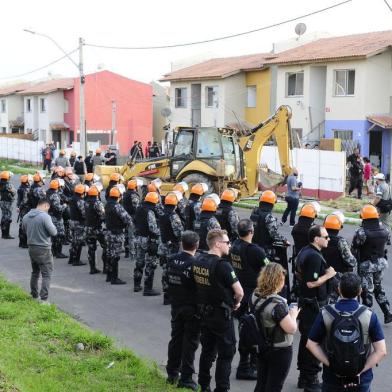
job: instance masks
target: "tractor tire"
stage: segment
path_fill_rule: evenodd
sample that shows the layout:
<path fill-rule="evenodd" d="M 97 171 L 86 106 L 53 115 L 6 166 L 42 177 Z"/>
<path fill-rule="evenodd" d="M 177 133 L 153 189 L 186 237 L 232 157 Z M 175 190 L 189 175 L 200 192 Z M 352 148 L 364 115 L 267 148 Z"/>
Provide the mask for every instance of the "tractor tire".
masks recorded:
<path fill-rule="evenodd" d="M 215 187 L 213 181 L 207 176 L 200 173 L 192 173 L 182 178 L 182 181 L 187 182 L 190 191 L 191 187 L 197 183 L 203 183 L 207 184 L 208 188 L 208 190 L 205 195 L 215 192 Z"/>

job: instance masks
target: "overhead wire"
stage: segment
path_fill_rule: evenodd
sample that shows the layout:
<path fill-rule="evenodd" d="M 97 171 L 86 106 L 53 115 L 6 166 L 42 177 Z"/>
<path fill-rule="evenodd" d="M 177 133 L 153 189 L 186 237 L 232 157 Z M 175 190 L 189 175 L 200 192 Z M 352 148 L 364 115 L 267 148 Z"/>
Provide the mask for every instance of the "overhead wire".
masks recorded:
<path fill-rule="evenodd" d="M 340 2 L 324 8 L 296 17 L 272 24 L 243 32 L 228 35 L 204 40 L 189 42 L 185 43 L 150 46 L 115 46 L 105 45 L 90 43 L 85 42 L 84 45 L 87 46 L 106 49 L 133 50 L 147 50 L 164 49 L 182 47 L 190 46 L 220 41 L 233 38 L 251 34 L 257 32 L 269 29 L 289 23 L 307 17 L 321 13 L 340 6 L 349 3 L 354 0 L 345 0 Z"/>
<path fill-rule="evenodd" d="M 48 67 L 60 61 L 69 56 L 79 50 L 78 49 L 78 48 L 75 49 L 67 53 L 61 57 L 45 65 L 32 70 L 27 72 L 16 75 L 13 75 L 5 77 L 1 77 L 0 80 L 13 79 L 28 75 L 39 71 Z"/>

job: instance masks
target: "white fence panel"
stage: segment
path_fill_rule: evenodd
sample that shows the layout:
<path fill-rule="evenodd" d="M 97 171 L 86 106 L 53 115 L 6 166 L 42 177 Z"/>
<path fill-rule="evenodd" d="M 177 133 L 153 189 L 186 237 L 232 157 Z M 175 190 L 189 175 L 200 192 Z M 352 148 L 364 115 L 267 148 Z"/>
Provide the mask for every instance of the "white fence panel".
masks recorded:
<path fill-rule="evenodd" d="M 15 159 L 15 160 L 24 161 L 35 163 L 38 163 L 42 161 L 41 151 L 45 144 L 41 141 L 35 141 L 20 139 L 12 138 L 8 138 L 0 137 L 0 158 Z"/>

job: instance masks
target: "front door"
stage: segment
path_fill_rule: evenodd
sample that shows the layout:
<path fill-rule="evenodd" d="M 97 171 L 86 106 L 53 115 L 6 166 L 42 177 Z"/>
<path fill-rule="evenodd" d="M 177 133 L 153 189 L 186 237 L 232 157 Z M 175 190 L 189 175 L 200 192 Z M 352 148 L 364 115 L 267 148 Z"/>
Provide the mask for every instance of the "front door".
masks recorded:
<path fill-rule="evenodd" d="M 382 166 L 382 131 L 376 131 L 372 130 L 369 134 L 369 158 L 372 164 L 372 166 L 377 167 L 380 169 Z"/>

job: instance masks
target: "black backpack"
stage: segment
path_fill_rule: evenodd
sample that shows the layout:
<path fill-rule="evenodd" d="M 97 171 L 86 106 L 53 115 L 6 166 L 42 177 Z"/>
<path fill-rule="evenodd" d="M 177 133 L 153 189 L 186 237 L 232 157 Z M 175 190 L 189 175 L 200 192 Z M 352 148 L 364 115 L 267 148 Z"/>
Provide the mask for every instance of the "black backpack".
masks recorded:
<path fill-rule="evenodd" d="M 363 369 L 369 353 L 370 346 L 367 341 L 368 332 L 371 314 L 367 307 L 362 305 L 355 312 L 340 312 L 334 306 L 328 305 L 322 311 L 325 326 L 327 331 L 326 350 L 330 365 L 330 369 L 335 375 L 346 377 L 355 377 Z"/>
<path fill-rule="evenodd" d="M 275 329 L 273 331 L 272 336 L 268 337 L 265 328 L 260 321 L 260 316 L 263 311 L 273 300 L 273 298 L 268 298 L 257 310 L 256 307 L 262 298 L 261 297 L 257 299 L 255 303 L 250 305 L 250 312 L 241 317 L 239 325 L 239 340 L 242 348 L 248 352 L 265 356 L 273 346 L 273 340 Z"/>

